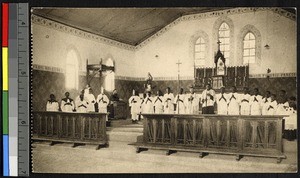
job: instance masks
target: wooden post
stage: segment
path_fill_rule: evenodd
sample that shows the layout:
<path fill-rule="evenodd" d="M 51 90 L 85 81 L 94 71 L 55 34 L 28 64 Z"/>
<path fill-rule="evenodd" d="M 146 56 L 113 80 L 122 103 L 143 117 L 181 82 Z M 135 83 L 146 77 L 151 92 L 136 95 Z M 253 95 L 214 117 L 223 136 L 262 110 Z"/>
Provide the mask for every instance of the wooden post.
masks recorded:
<path fill-rule="evenodd" d="M 226 135 L 226 143 L 227 147 L 230 147 L 230 122 L 228 119 L 226 122 L 227 126 Z"/>
<path fill-rule="evenodd" d="M 187 122 L 185 118 L 183 121 L 183 137 L 184 135 L 183 141 L 184 146 L 187 142 L 187 123 L 185 122 Z"/>
<path fill-rule="evenodd" d="M 72 124 L 72 135 L 75 140 L 76 135 L 75 134 L 76 125 L 75 122 L 76 124 L 75 119 L 77 118 L 73 117 Z"/>
<path fill-rule="evenodd" d="M 156 143 L 156 139 L 157 135 L 156 134 L 157 132 L 157 128 L 156 123 L 157 123 L 155 119 L 152 120 L 153 126 L 153 143 Z"/>
<path fill-rule="evenodd" d="M 193 119 L 193 130 L 192 134 L 193 132 L 193 138 L 192 136 L 193 140 L 193 144 L 195 147 L 196 143 L 196 119 Z"/>
<path fill-rule="evenodd" d="M 162 119 L 162 143 L 164 143 L 165 139 L 165 121 L 166 120 Z"/>
<path fill-rule="evenodd" d="M 277 144 L 277 150 L 280 151 L 281 154 L 283 152 L 282 143 L 282 122 L 283 122 L 282 118 L 279 118 L 276 120 L 277 124 L 277 133 L 276 138 L 277 136 L 276 140 Z"/>
<path fill-rule="evenodd" d="M 269 135 L 268 121 L 265 121 L 264 126 L 265 124 L 264 137 L 265 137 L 264 142 L 265 147 L 268 148 L 269 146 L 269 137 L 268 139 Z"/>

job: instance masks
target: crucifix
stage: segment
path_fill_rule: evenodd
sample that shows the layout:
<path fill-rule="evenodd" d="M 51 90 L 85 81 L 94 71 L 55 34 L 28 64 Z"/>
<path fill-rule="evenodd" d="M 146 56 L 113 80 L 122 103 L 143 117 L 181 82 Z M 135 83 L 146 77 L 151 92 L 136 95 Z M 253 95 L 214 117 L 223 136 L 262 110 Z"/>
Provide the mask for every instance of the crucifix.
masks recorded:
<path fill-rule="evenodd" d="M 178 87 L 180 90 L 180 65 L 182 64 L 179 59 L 177 63 L 176 63 L 178 66 Z"/>

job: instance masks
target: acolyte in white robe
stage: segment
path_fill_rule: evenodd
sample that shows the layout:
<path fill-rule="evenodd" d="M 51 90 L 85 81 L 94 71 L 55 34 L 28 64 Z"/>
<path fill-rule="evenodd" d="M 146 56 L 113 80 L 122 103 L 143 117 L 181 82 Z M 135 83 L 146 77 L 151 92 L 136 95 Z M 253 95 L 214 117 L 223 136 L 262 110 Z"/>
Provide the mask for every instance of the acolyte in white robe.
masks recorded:
<path fill-rule="evenodd" d="M 174 103 L 173 105 L 174 101 L 174 97 L 173 93 L 167 93 L 165 94 L 164 95 L 164 101 L 163 99 L 164 105 L 164 113 L 167 114 L 174 114 Z"/>
<path fill-rule="evenodd" d="M 240 113 L 239 107 L 240 103 L 240 94 L 236 93 L 229 93 L 228 96 L 228 115 L 239 115 Z"/>
<path fill-rule="evenodd" d="M 88 105 L 88 109 L 87 107 L 88 112 L 95 112 L 95 106 L 96 100 L 94 95 L 92 94 L 88 94 L 86 95 L 85 95 L 87 99 L 89 104 Z"/>
<path fill-rule="evenodd" d="M 270 97 L 268 98 L 264 97 L 262 100 L 261 105 L 261 111 L 262 115 L 268 115 L 269 102 L 271 102 L 271 98 Z"/>
<path fill-rule="evenodd" d="M 140 112 L 140 97 L 138 96 L 131 96 L 128 101 L 131 113 L 131 116 L 132 120 L 138 120 L 138 115 Z"/>
<path fill-rule="evenodd" d="M 152 97 L 148 97 L 148 96 L 144 99 L 143 106 L 142 104 L 143 110 L 142 108 L 143 113 L 154 113 L 153 103 L 153 99 Z"/>
<path fill-rule="evenodd" d="M 81 101 L 80 97 L 77 97 L 75 101 L 76 107 L 76 111 L 80 113 L 84 113 L 88 112 L 88 108 L 87 110 L 89 104 L 87 100 L 85 98 Z"/>
<path fill-rule="evenodd" d="M 262 97 L 261 95 L 252 95 L 250 98 L 250 115 L 261 115 L 261 111 Z"/>
<path fill-rule="evenodd" d="M 97 97 L 98 109 L 100 110 L 97 112 L 102 113 L 107 113 L 107 107 L 109 103 L 109 101 L 108 97 L 104 94 L 99 94 Z"/>
<path fill-rule="evenodd" d="M 154 108 L 154 113 L 157 114 L 162 114 L 163 112 L 163 97 L 161 96 L 157 96 L 153 98 L 154 104 L 153 102 Z"/>
<path fill-rule="evenodd" d="M 278 105 L 276 100 L 272 101 L 267 101 L 267 102 L 263 104 L 263 108 L 264 108 L 262 111 L 262 115 L 275 115 Z"/>
<path fill-rule="evenodd" d="M 228 94 L 224 93 L 222 93 L 224 94 L 220 93 L 216 95 L 217 111 L 218 114 L 221 115 L 227 115 L 228 113 L 228 104 L 227 106 L 228 98 Z"/>
<path fill-rule="evenodd" d="M 52 101 L 47 101 L 46 107 L 46 111 L 59 111 L 59 103 L 56 101 L 50 102 Z"/>
<path fill-rule="evenodd" d="M 186 112 L 185 99 L 185 95 L 183 94 L 177 94 L 175 98 L 174 99 L 174 104 L 176 104 L 176 109 L 175 113 L 178 114 L 185 114 Z"/>
<path fill-rule="evenodd" d="M 249 94 L 240 94 L 240 114 L 243 115 L 250 115 L 250 99 L 251 95 Z"/>
<path fill-rule="evenodd" d="M 278 103 L 278 106 L 276 111 L 276 115 L 286 115 L 286 109 L 290 107 L 289 106 L 288 102 L 284 102 L 286 103 Z"/>
<path fill-rule="evenodd" d="M 75 105 L 73 100 L 69 98 L 67 99 L 68 98 L 64 98 L 63 100 L 62 98 L 61 105 L 61 110 L 64 112 L 73 112 L 74 108 L 75 110 Z"/>
<path fill-rule="evenodd" d="M 191 94 L 193 93 L 189 93 L 187 94 L 186 94 L 185 98 L 186 114 L 199 114 L 199 104 L 200 100 L 199 96 L 195 93 Z"/>

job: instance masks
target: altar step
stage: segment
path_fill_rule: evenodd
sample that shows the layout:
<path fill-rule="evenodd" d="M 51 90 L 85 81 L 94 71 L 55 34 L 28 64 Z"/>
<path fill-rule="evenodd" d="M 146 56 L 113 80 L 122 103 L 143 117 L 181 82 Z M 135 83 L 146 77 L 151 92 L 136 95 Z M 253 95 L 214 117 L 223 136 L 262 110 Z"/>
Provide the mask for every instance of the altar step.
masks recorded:
<path fill-rule="evenodd" d="M 143 129 L 143 125 L 141 124 L 132 124 L 130 120 L 130 124 L 128 124 L 116 127 L 107 127 L 107 131 L 108 141 L 125 142 L 130 143 L 139 141 L 142 139 Z"/>

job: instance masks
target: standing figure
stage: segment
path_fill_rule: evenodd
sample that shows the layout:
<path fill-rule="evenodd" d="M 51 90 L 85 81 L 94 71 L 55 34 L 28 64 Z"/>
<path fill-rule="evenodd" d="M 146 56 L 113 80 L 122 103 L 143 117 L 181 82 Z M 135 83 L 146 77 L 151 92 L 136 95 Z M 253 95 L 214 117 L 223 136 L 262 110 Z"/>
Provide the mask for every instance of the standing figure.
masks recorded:
<path fill-rule="evenodd" d="M 164 94 L 164 113 L 167 114 L 174 114 L 174 106 L 173 101 L 174 103 L 174 97 L 173 93 L 171 93 L 170 87 L 167 87 L 166 92 L 168 92 Z"/>
<path fill-rule="evenodd" d="M 250 115 L 250 105 L 249 101 L 251 96 L 249 93 L 249 91 L 248 87 L 244 87 L 243 92 L 244 90 L 244 93 L 240 95 L 240 114 L 243 115 Z"/>
<path fill-rule="evenodd" d="M 50 94 L 50 98 L 47 102 L 46 107 L 46 111 L 59 111 L 59 105 L 55 98 L 55 95 L 54 94 Z"/>
<path fill-rule="evenodd" d="M 219 115 L 227 115 L 228 113 L 228 107 L 227 103 L 228 101 L 228 97 L 226 93 L 225 92 L 225 87 L 223 87 L 225 86 L 221 87 L 221 93 L 216 95 L 217 111 Z"/>
<path fill-rule="evenodd" d="M 109 99 L 108 99 L 107 95 L 104 94 L 104 89 L 105 88 L 101 87 L 101 93 L 97 96 L 98 110 L 99 108 L 98 112 L 101 113 L 107 113 L 107 108 L 109 103 Z"/>
<path fill-rule="evenodd" d="M 95 107 L 96 101 L 95 97 L 91 88 L 89 88 L 89 92 L 86 96 L 87 100 L 89 104 L 87 110 L 88 108 L 88 112 L 95 112 Z"/>
<path fill-rule="evenodd" d="M 161 90 L 159 90 L 157 91 L 157 95 L 158 96 L 154 97 L 154 104 L 153 102 L 154 108 L 154 113 L 157 114 L 162 114 L 163 112 L 163 98 Z"/>
<path fill-rule="evenodd" d="M 146 80 L 146 84 L 144 85 L 145 91 L 151 91 L 152 87 L 152 82 L 153 78 L 151 74 L 149 73 L 151 72 L 148 72 L 148 76 Z"/>
<path fill-rule="evenodd" d="M 187 94 L 186 94 L 185 98 L 186 114 L 199 114 L 199 104 L 200 100 L 198 95 L 194 92 L 194 89 L 191 85 L 190 90 L 191 91 Z"/>
<path fill-rule="evenodd" d="M 152 95 L 151 97 L 151 93 L 149 90 L 146 94 L 146 98 L 144 100 L 142 108 L 143 106 L 143 113 L 154 113 L 153 100 Z"/>
<path fill-rule="evenodd" d="M 239 115 L 240 113 L 239 109 L 240 103 L 240 96 L 237 92 L 236 86 L 232 86 L 231 89 L 231 93 L 228 94 L 228 115 Z"/>
<path fill-rule="evenodd" d="M 131 118 L 133 123 L 136 123 L 138 120 L 138 115 L 140 111 L 140 97 L 138 96 L 136 91 L 134 89 L 131 97 L 130 97 L 128 101 L 131 113 Z"/>
<path fill-rule="evenodd" d="M 264 104 L 266 105 L 266 113 L 265 111 L 261 113 L 263 114 L 261 115 L 275 115 L 278 105 L 277 101 L 276 100 L 276 96 L 275 94 L 271 94 L 270 100 L 266 102 L 268 103 Z"/>
<path fill-rule="evenodd" d="M 69 94 L 70 96 L 69 92 L 66 92 L 65 94 L 65 98 L 62 99 L 61 106 L 61 110 L 64 112 L 73 112 L 75 108 L 75 105 L 73 99 L 69 98 Z"/>
<path fill-rule="evenodd" d="M 185 102 L 185 94 L 183 92 L 183 88 L 181 88 L 179 94 L 177 94 L 174 100 L 174 104 L 176 104 L 176 109 L 175 113 L 178 114 L 184 114 L 186 113 Z"/>
<path fill-rule="evenodd" d="M 202 93 L 201 102 L 202 100 L 202 114 L 214 114 L 214 110 L 215 96 L 215 91 L 212 89 L 210 84 L 208 84 L 207 83 L 206 88 Z"/>
<path fill-rule="evenodd" d="M 267 115 L 269 104 L 269 103 L 271 99 L 271 93 L 270 91 L 266 91 L 266 93 L 262 100 L 261 107 L 262 111 L 262 115 Z"/>
<path fill-rule="evenodd" d="M 251 109 L 250 110 L 250 115 L 261 115 L 261 111 L 262 97 L 263 96 L 259 95 L 259 91 L 258 88 L 254 88 L 253 92 L 254 92 L 252 96 L 250 98 L 250 105 Z"/>
<path fill-rule="evenodd" d="M 278 98 L 277 97 L 278 106 L 276 111 L 276 115 L 285 115 L 286 111 L 286 110 L 289 106 L 288 101 L 286 95 L 286 91 L 284 90 L 280 90 Z"/>
<path fill-rule="evenodd" d="M 76 106 L 76 111 L 80 113 L 84 113 L 88 112 L 88 108 L 87 110 L 89 104 L 87 100 L 84 96 L 84 90 L 82 90 L 80 95 L 76 98 L 75 102 Z"/>
<path fill-rule="evenodd" d="M 90 88 L 91 88 L 89 84 L 88 83 L 85 87 L 84 92 L 85 98 L 89 93 Z"/>

